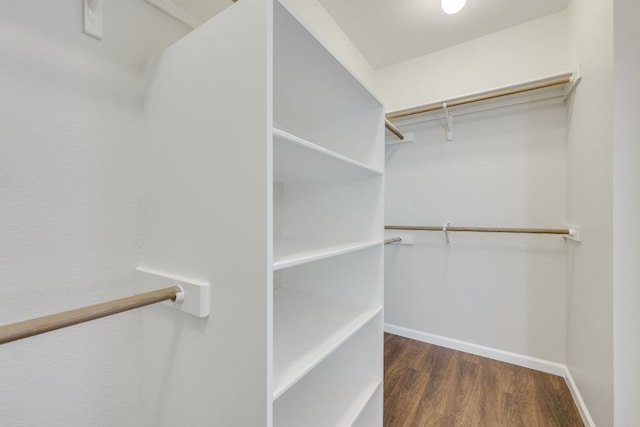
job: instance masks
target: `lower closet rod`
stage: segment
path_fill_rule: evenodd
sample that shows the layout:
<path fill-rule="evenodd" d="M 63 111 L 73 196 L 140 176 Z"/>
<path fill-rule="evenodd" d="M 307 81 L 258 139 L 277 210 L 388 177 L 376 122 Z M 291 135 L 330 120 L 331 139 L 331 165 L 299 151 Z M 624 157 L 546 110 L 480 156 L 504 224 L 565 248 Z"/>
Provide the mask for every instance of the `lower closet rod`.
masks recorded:
<path fill-rule="evenodd" d="M 0 327 L 0 344 L 6 343 L 81 323 L 149 305 L 168 300 L 176 301 L 182 299 L 184 293 L 179 285 L 170 287 L 84 307 L 54 314 L 6 325 Z"/>
<path fill-rule="evenodd" d="M 385 240 L 384 243 L 384 245 L 386 245 L 402 241 L 403 240 L 399 237 L 393 237 L 395 238 L 390 238 Z"/>
<path fill-rule="evenodd" d="M 488 227 L 464 227 L 446 226 L 446 232 L 447 231 L 456 232 L 454 231 L 465 232 L 478 232 L 501 233 L 516 233 L 539 234 L 568 235 L 572 235 L 571 229 L 532 228 L 510 228 Z M 441 231 L 445 230 L 445 227 L 441 226 L 407 226 L 389 225 L 384 228 L 390 230 L 404 230 L 427 231 Z"/>
<path fill-rule="evenodd" d="M 391 123 L 388 119 L 385 119 L 385 127 L 397 137 L 401 140 L 404 140 L 404 136 L 396 126 Z"/>

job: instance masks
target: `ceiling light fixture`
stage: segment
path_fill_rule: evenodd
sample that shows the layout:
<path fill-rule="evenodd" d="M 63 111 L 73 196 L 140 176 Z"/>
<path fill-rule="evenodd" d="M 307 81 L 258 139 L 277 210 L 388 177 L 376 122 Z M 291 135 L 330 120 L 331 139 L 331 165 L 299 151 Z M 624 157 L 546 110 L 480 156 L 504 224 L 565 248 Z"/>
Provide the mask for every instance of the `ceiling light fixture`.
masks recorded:
<path fill-rule="evenodd" d="M 448 14 L 453 14 L 457 13 L 465 6 L 466 2 L 466 0 L 442 0 L 441 4 L 442 6 L 443 11 Z"/>

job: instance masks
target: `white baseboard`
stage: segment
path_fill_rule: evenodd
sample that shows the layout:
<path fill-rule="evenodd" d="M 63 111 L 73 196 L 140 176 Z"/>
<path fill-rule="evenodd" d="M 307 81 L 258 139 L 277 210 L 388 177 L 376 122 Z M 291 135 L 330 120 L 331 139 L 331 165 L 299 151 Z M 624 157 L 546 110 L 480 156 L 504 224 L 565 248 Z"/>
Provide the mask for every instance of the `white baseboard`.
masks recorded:
<path fill-rule="evenodd" d="M 385 332 L 452 349 L 481 356 L 500 361 L 564 377 L 566 372 L 566 366 L 561 364 L 529 356 L 488 347 L 423 332 L 411 329 L 388 324 L 385 324 L 384 328 Z"/>
<path fill-rule="evenodd" d="M 492 359 L 516 365 L 563 377 L 572 395 L 584 423 L 586 427 L 596 427 L 574 381 L 566 365 L 529 356 L 488 347 L 462 341 L 385 323 L 384 327 L 384 331 L 389 333 L 439 346 L 456 350 Z"/>
<path fill-rule="evenodd" d="M 595 424 L 576 385 L 570 372 L 566 367 L 564 377 L 568 387 L 572 395 L 582 419 L 585 426 L 588 427 L 595 427 Z"/>

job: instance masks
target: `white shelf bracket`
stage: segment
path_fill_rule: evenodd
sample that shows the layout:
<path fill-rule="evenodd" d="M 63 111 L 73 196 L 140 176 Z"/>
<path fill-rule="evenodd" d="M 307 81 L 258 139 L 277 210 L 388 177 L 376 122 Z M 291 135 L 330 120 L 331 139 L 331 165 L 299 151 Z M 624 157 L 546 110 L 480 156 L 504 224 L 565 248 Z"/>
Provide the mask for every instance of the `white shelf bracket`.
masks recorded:
<path fill-rule="evenodd" d="M 103 39 L 103 0 L 84 0 L 83 4 L 84 8 L 84 33 L 85 33 L 99 40 Z"/>
<path fill-rule="evenodd" d="M 395 137 L 396 136 L 388 138 L 385 142 L 385 146 L 396 145 L 414 142 L 415 140 L 414 132 L 406 132 L 408 133 L 404 133 L 404 139 L 401 140 Z"/>
<path fill-rule="evenodd" d="M 442 107 L 445 113 L 446 125 L 446 140 L 448 141 L 452 141 L 453 139 L 453 117 L 450 112 L 447 106 L 446 102 L 443 102 L 443 107 Z"/>
<path fill-rule="evenodd" d="M 443 228 L 442 231 L 443 231 L 445 240 L 447 244 L 450 244 L 450 241 L 448 233 L 448 227 L 451 225 L 449 224 L 451 223 L 447 222 L 443 224 Z"/>
<path fill-rule="evenodd" d="M 571 75 L 570 79 L 569 86 L 563 98 L 563 102 L 566 102 L 567 100 L 575 91 L 582 78 L 580 74 L 580 69 L 577 69 L 579 70 Z"/>
<path fill-rule="evenodd" d="M 177 296 L 175 301 L 165 301 L 160 304 L 162 304 L 176 310 L 202 318 L 208 317 L 210 312 L 209 301 L 209 284 L 206 283 L 183 279 L 161 273 L 150 271 L 141 267 L 136 269 L 136 292 L 140 293 L 171 286 L 178 286 L 183 290 Z"/>

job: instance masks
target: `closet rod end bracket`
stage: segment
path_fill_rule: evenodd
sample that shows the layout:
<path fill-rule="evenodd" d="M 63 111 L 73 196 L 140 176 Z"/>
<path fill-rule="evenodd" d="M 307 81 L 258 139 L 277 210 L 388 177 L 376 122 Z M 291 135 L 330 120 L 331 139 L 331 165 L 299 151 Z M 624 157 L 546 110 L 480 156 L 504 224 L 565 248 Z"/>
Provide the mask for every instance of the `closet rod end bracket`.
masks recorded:
<path fill-rule="evenodd" d="M 563 102 L 566 102 L 569 98 L 575 91 L 578 85 L 581 81 L 582 77 L 580 73 L 580 69 L 578 69 L 578 71 L 572 74 L 570 78 L 569 86 L 563 98 Z"/>
<path fill-rule="evenodd" d="M 567 240 L 571 240 L 577 242 L 581 242 L 581 239 L 580 226 L 576 225 L 567 225 L 568 231 L 569 229 L 569 233 L 570 234 L 562 236 Z"/>
<path fill-rule="evenodd" d="M 209 316 L 210 312 L 210 287 L 208 283 L 200 282 L 189 279 L 181 278 L 161 272 L 152 271 L 142 267 L 136 269 L 136 292 L 143 292 L 164 287 L 177 286 L 181 288 L 181 292 L 177 293 L 175 301 L 164 301 L 161 304 L 175 310 L 201 318 L 205 318 Z"/>

